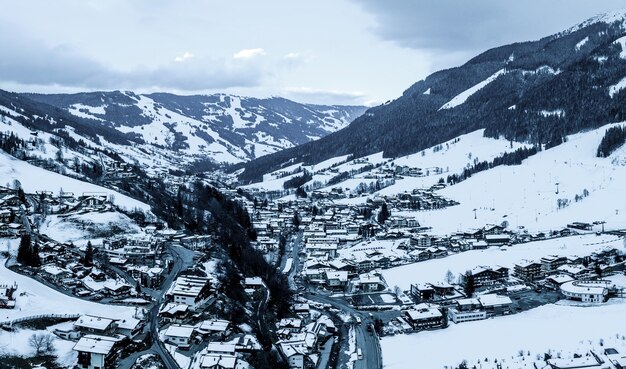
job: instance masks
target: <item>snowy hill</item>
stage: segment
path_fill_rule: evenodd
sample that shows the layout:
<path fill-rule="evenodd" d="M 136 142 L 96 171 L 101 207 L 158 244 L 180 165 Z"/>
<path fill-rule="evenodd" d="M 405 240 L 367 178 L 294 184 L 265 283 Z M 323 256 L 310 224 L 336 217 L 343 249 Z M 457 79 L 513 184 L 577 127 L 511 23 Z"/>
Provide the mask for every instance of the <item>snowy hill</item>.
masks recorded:
<path fill-rule="evenodd" d="M 554 146 L 560 144 L 566 135 L 626 119 L 625 101 L 626 73 L 626 25 L 624 11 L 591 19 L 566 31 L 537 40 L 501 46 L 488 50 L 457 67 L 436 72 L 411 86 L 398 99 L 370 109 L 344 129 L 320 139 L 313 144 L 307 144 L 262 157 L 244 165 L 245 171 L 239 173 L 240 179 L 247 183 L 260 180 L 262 174 L 277 170 L 290 161 L 311 165 L 333 157 L 351 155 L 356 158 L 382 152 L 385 157 L 395 157 L 414 153 L 467 133 L 482 129 L 487 137 L 504 137 L 509 140 Z"/>
<path fill-rule="evenodd" d="M 526 159 L 519 165 L 502 165 L 474 174 L 466 180 L 437 191 L 443 197 L 457 201 L 459 205 L 433 211 L 391 211 L 397 215 L 415 216 L 421 225 L 431 227 L 431 233 L 441 235 L 482 227 L 486 224 L 501 224 L 505 221 L 512 230 L 522 227 L 530 232 L 545 232 L 559 229 L 572 222 L 584 222 L 605 221 L 607 229 L 625 229 L 626 199 L 622 194 L 626 180 L 626 147 L 622 147 L 606 158 L 596 158 L 596 151 L 607 129 L 618 124 L 610 124 L 600 128 L 568 136 L 563 144 L 540 152 Z M 384 159 L 381 153 L 358 160 L 349 160 L 345 157 L 339 157 L 314 166 L 298 164 L 283 169 L 287 172 L 299 167 L 313 174 L 312 179 L 304 184 L 303 188 L 329 191 L 335 187 L 343 189 L 350 197 L 334 201 L 338 204 L 357 205 L 377 196 L 392 196 L 417 189 L 429 188 L 450 175 L 459 173 L 477 161 L 490 161 L 507 152 L 511 152 L 528 145 L 484 137 L 483 131 L 479 130 L 409 156 Z M 397 176 L 391 185 L 373 193 L 355 197 L 359 188 L 369 188 L 381 178 L 380 169 L 407 166 L 422 169 L 420 176 Z M 265 181 L 243 186 L 249 189 L 263 189 L 267 191 L 283 191 L 283 183 L 301 172 L 282 177 L 280 171 L 265 175 Z M 375 167 L 328 186 L 328 181 L 342 172 L 356 173 L 368 165 Z M 286 199 L 295 198 L 292 193 Z"/>
<path fill-rule="evenodd" d="M 63 109 L 74 119 L 90 125 L 111 128 L 149 153 L 160 152 L 166 156 L 181 157 L 181 153 L 192 159 L 209 157 L 215 162 L 235 163 L 245 161 L 314 140 L 341 129 L 364 112 L 364 106 L 325 106 L 302 104 L 281 98 L 257 99 L 221 94 L 201 96 L 180 96 L 162 93 L 146 95 L 116 91 L 57 95 L 21 94 L 21 98 Z M 112 141 L 107 135 L 102 135 L 105 140 Z"/>

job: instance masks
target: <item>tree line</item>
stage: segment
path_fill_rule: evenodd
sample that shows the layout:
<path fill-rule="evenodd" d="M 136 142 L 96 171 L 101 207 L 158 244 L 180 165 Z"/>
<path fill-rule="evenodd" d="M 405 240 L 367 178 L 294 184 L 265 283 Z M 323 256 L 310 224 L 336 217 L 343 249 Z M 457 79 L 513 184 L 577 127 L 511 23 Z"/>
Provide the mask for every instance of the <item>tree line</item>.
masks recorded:
<path fill-rule="evenodd" d="M 517 165 L 521 164 L 523 160 L 535 154 L 539 151 L 537 147 L 534 146 L 529 148 L 519 148 L 513 152 L 509 152 L 495 158 L 490 162 L 485 161 L 479 162 L 465 168 L 462 173 L 456 174 L 448 175 L 446 181 L 449 184 L 455 184 L 463 181 L 475 174 L 501 165 Z"/>
<path fill-rule="evenodd" d="M 626 128 L 623 126 L 615 126 L 607 129 L 597 149 L 597 157 L 605 158 L 609 156 L 617 149 L 623 145 L 626 141 Z"/>

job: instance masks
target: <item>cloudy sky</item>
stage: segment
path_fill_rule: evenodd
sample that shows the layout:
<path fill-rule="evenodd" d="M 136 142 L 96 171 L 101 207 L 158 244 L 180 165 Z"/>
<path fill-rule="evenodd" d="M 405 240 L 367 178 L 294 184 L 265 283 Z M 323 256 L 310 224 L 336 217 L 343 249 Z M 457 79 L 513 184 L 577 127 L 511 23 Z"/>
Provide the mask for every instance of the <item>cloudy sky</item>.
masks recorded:
<path fill-rule="evenodd" d="M 0 88 L 15 91 L 52 92 L 71 92 L 91 90 L 132 90 L 140 92 L 167 91 L 182 94 L 224 92 L 258 97 L 281 96 L 304 102 L 350 104 L 377 104 L 397 97 L 412 84 L 436 70 L 461 64 L 469 58 L 491 47 L 511 42 L 535 39 L 563 30 L 594 15 L 626 7 L 625 0 L 535 0 L 513 1 L 491 0 L 395 0 L 391 1 L 373 0 L 247 0 L 212 1 L 206 0 L 0 0 Z"/>

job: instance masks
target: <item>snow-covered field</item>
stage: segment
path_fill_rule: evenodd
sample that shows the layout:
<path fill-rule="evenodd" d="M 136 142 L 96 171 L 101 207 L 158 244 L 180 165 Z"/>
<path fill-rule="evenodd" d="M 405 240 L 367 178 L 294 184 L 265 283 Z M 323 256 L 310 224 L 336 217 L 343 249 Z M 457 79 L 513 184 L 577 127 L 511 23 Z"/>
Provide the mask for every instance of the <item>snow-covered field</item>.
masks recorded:
<path fill-rule="evenodd" d="M 29 343 L 30 337 L 34 334 L 49 334 L 56 329 L 71 329 L 72 322 L 63 323 L 51 326 L 44 330 L 18 329 L 12 332 L 0 331 L 0 355 L 6 354 L 11 355 L 15 355 L 29 357 L 33 355 L 34 350 Z M 60 339 L 55 336 L 54 345 L 59 364 L 67 367 L 71 367 L 75 364 L 77 355 L 72 349 L 76 343 L 74 342 Z"/>
<path fill-rule="evenodd" d="M 498 247 L 492 247 L 485 250 L 474 250 L 463 252 L 445 257 L 383 270 L 383 276 L 390 287 L 399 286 L 405 290 L 409 289 L 411 283 L 424 282 L 436 282 L 443 281 L 448 270 L 452 271 L 455 276 L 464 273 L 468 270 L 480 265 L 491 266 L 499 265 L 512 269 L 515 263 L 525 259 L 532 260 L 538 260 L 545 255 L 584 256 L 600 250 L 616 248 L 624 250 L 624 244 L 622 239 L 615 236 L 606 236 L 586 235 L 558 238 L 549 240 L 525 243 L 512 246 L 503 251 Z"/>
<path fill-rule="evenodd" d="M 418 219 L 423 225 L 433 227 L 434 234 L 445 234 L 461 229 L 476 228 L 488 224 L 499 224 L 506 220 L 511 227 L 524 226 L 531 231 L 543 231 L 561 228 L 572 221 L 592 222 L 597 220 L 606 222 L 607 229 L 626 228 L 626 198 L 623 194 L 626 181 L 626 147 L 620 148 L 608 158 L 596 158 L 596 150 L 605 132 L 612 124 L 595 130 L 569 136 L 566 143 L 531 157 L 518 166 L 502 166 L 476 174 L 466 181 L 439 191 L 444 197 L 459 201 L 460 205 L 437 211 L 417 213 Z M 568 199 L 571 205 L 559 210 L 557 206 L 557 199 Z M 589 195 L 577 203 L 576 196 L 582 196 L 586 189 Z M 477 209 L 477 216 L 475 220 L 473 209 Z"/>
<path fill-rule="evenodd" d="M 65 217 L 61 217 L 56 215 L 47 216 L 40 227 L 40 233 L 45 234 L 59 242 L 72 242 L 77 245 L 82 245 L 91 240 L 94 245 L 102 242 L 94 240 L 119 234 L 137 234 L 142 231 L 132 220 L 125 215 L 114 211 L 100 213 L 94 212 L 83 214 L 76 214 Z"/>
<path fill-rule="evenodd" d="M 401 369 L 415 367 L 415 363 L 419 363 L 419 368 L 453 368 L 465 360 L 472 366 L 479 360 L 489 359 L 489 363 L 483 363 L 485 368 L 492 368 L 494 359 L 503 364 L 503 368 L 524 368 L 515 358 L 520 350 L 531 351 L 531 357 L 523 363 L 530 364 L 535 360 L 536 354 L 542 354 L 550 350 L 554 353 L 561 351 L 565 354 L 576 352 L 584 355 L 589 349 L 599 347 L 599 340 L 620 337 L 615 341 L 621 343 L 620 352 L 624 353 L 625 341 L 620 338 L 625 334 L 623 320 L 626 309 L 626 299 L 614 299 L 607 303 L 589 307 L 575 306 L 571 304 L 547 305 L 518 314 L 459 324 L 450 323 L 448 329 L 422 332 L 416 334 L 385 337 L 381 339 L 384 367 L 388 369 Z"/>
<path fill-rule="evenodd" d="M 56 291 L 32 279 L 14 272 L 5 267 L 5 259 L 0 259 L 0 282 L 12 284 L 14 282 L 18 284 L 16 305 L 15 309 L 6 309 L 0 310 L 0 321 L 9 321 L 18 318 L 38 315 L 43 314 L 90 314 L 118 319 L 131 318 L 136 310 L 132 308 L 100 304 L 71 297 Z M 8 333 L 0 330 L 0 336 Z"/>
<path fill-rule="evenodd" d="M 51 191 L 57 194 L 61 189 L 66 192 L 72 192 L 76 195 L 81 195 L 85 192 L 90 192 L 105 193 L 114 197 L 114 204 L 130 210 L 139 209 L 146 212 L 150 211 L 150 206 L 124 195 L 109 189 L 58 174 L 32 165 L 28 163 L 14 158 L 4 152 L 0 152 L 0 178 L 2 178 L 2 185 L 12 185 L 14 180 L 18 180 L 26 193 L 34 193 L 38 191 Z"/>

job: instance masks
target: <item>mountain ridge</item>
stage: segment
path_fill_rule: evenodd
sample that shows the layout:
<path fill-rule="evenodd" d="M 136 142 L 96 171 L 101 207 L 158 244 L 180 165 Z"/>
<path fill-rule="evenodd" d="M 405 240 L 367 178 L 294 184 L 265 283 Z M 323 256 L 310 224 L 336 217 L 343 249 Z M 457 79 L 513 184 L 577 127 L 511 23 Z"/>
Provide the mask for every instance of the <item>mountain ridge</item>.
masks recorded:
<path fill-rule="evenodd" d="M 486 50 L 459 66 L 435 72 L 410 86 L 400 97 L 383 105 L 371 108 L 347 127 L 316 141 L 315 145 L 306 144 L 257 159 L 236 168 L 244 168 L 239 178 L 245 183 L 251 182 L 289 162 L 301 162 L 308 164 L 343 155 L 359 157 L 383 151 L 386 158 L 411 154 L 463 134 L 484 128 L 486 136 L 526 142 L 547 147 L 558 145 L 566 135 L 624 119 L 626 96 L 617 84 L 626 74 L 625 17 L 623 13 L 593 17 L 563 32 L 532 41 L 519 42 Z M 461 103 L 446 108 L 457 97 Z"/>
<path fill-rule="evenodd" d="M 267 99 L 261 99 L 224 94 L 200 95 L 177 95 L 169 93 L 138 94 L 128 91 L 99 91 L 70 94 L 33 94 L 27 93 L 15 95 L 34 102 L 51 106 L 67 113 L 63 115 L 80 123 L 108 132 L 114 130 L 135 145 L 153 146 L 168 150 L 173 154 L 179 152 L 198 160 L 208 157 L 216 163 L 235 163 L 248 160 L 319 138 L 346 125 L 364 111 L 365 107 L 353 106 L 300 104 L 284 98 L 275 97 Z"/>

